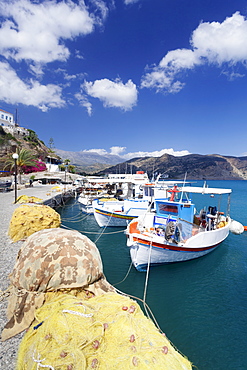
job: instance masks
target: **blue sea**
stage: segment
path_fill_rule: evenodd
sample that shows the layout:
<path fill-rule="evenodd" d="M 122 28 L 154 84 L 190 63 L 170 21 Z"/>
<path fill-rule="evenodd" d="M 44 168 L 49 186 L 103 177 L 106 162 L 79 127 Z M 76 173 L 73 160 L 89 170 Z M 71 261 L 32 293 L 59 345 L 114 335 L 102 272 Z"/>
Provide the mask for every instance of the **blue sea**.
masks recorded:
<path fill-rule="evenodd" d="M 229 234 L 228 238 L 213 252 L 201 258 L 191 261 L 160 266 L 150 268 L 148 280 L 145 272 L 139 272 L 132 266 L 123 228 L 109 228 L 103 229 L 98 227 L 93 215 L 88 216 L 81 213 L 80 208 L 76 200 L 72 200 L 59 210 L 62 218 L 62 224 L 67 227 L 78 230 L 94 241 L 100 251 L 104 267 L 104 272 L 108 281 L 121 291 L 141 299 L 146 295 L 146 301 L 159 325 L 162 330 L 179 351 L 189 358 L 198 370 L 242 370 L 247 369 L 247 231 L 240 235 Z M 247 226 L 247 181 L 207 181 L 209 187 L 232 188 L 231 203 L 231 217 Z M 194 185 L 202 185 L 199 181 Z"/>

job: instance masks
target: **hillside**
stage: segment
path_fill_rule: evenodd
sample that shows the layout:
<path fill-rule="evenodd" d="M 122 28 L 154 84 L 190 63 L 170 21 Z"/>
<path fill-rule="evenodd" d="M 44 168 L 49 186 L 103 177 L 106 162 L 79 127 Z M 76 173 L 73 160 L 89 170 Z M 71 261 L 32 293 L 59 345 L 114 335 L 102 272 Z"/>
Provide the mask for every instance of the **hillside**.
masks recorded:
<path fill-rule="evenodd" d="M 54 149 L 55 153 L 60 156 L 63 160 L 68 158 L 74 166 L 75 165 L 79 173 L 80 172 L 93 173 L 101 171 L 110 166 L 115 165 L 123 161 L 123 159 L 116 155 L 109 154 L 101 155 L 96 152 L 91 152 L 77 151 L 79 152 L 66 151 L 59 149 Z"/>
<path fill-rule="evenodd" d="M 187 172 L 187 179 L 201 180 L 199 179 L 232 180 L 247 180 L 247 157 L 243 157 L 223 156 L 218 154 L 206 155 L 192 154 L 180 157 L 165 154 L 160 157 L 146 157 L 134 158 L 122 163 L 122 158 L 114 155 L 100 155 L 95 152 L 71 152 L 55 149 L 56 154 L 63 159 L 70 159 L 72 165 L 76 165 L 76 173 L 82 173 L 102 175 L 109 173 L 133 173 L 139 170 L 147 172 L 150 178 L 159 174 L 165 174 L 168 178 L 179 179 L 183 179 Z M 29 137 L 25 138 L 8 134 L 7 135 L 0 125 L 0 170 L 3 169 L 7 154 L 14 152 L 17 146 L 26 148 L 32 151 L 34 155 L 44 160 L 47 155 L 55 155 L 37 136 L 34 131 L 29 130 Z"/>
<path fill-rule="evenodd" d="M 198 180 L 202 179 L 233 180 L 247 180 L 247 157 L 236 157 L 216 155 L 206 155 L 192 154 L 180 157 L 176 157 L 171 155 L 166 154 L 156 158 L 151 157 L 139 158 L 135 158 L 116 166 L 112 166 L 105 170 L 98 173 L 100 175 L 108 173 L 125 173 L 127 167 L 129 172 L 133 172 L 140 170 L 146 171 L 151 179 L 153 175 L 164 174 L 169 178 L 178 179 L 183 179 L 187 172 L 187 179 L 193 179 Z"/>
<path fill-rule="evenodd" d="M 24 137 L 20 135 L 11 135 L 10 133 L 6 133 L 0 125 L 0 170 L 3 170 L 6 159 L 8 155 L 16 151 L 17 147 L 21 148 L 25 148 L 29 150 L 38 158 L 44 160 L 46 156 L 50 155 L 51 151 L 37 136 L 35 132 L 29 129 L 29 137 Z"/>

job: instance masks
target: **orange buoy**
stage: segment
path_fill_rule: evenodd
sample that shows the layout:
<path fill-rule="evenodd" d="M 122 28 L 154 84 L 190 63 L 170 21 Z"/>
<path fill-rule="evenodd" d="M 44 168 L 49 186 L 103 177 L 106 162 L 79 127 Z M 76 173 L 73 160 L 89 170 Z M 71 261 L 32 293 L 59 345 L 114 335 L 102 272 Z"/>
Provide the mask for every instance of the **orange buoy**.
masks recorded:
<path fill-rule="evenodd" d="M 247 226 L 244 226 L 244 230 L 247 231 Z"/>

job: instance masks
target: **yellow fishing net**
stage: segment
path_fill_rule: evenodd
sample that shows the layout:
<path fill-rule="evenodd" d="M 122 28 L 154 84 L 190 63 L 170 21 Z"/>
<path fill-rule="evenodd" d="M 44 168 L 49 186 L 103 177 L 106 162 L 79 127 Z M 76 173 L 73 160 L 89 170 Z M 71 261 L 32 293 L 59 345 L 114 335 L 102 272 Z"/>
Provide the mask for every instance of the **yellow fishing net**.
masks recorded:
<path fill-rule="evenodd" d="M 10 221 L 8 233 L 10 237 L 14 242 L 25 239 L 29 236 L 37 231 L 50 228 L 55 228 L 59 227 L 61 223 L 61 219 L 59 214 L 49 206 L 41 205 L 22 205 L 15 210 Z"/>
<path fill-rule="evenodd" d="M 42 203 L 43 201 L 43 200 L 34 196 L 33 196 L 22 195 L 18 197 L 15 203 Z"/>
<path fill-rule="evenodd" d="M 127 297 L 114 293 L 107 293 L 96 297 L 88 295 L 84 291 L 76 295 L 66 292 L 46 293 L 46 303 L 36 311 L 36 320 L 22 339 L 19 350 L 16 370 L 35 370 L 41 368 L 56 370 L 82 370 L 87 369 L 110 370 L 126 370 L 136 368 L 146 370 L 154 369 L 161 370 L 183 370 L 192 369 L 192 364 L 175 349 L 165 335 L 161 334 L 150 319 L 145 316 L 136 302 Z"/>

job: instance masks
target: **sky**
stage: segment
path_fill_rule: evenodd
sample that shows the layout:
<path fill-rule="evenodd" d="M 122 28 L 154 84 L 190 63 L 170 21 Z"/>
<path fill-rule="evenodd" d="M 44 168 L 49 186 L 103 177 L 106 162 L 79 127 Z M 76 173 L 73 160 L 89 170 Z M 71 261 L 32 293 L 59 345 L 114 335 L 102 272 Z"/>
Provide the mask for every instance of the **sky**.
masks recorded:
<path fill-rule="evenodd" d="M 127 159 L 139 156 L 160 156 L 165 153 L 179 156 L 189 154 L 217 154 L 241 157 L 247 154 L 247 0 L 94 0 L 60 1 L 0 0 L 0 108 L 17 115 L 19 125 L 35 131 L 40 139 L 48 146 L 52 139 L 56 148 L 68 151 L 96 151 L 101 154 L 115 154 Z"/>

